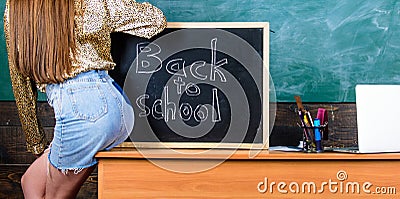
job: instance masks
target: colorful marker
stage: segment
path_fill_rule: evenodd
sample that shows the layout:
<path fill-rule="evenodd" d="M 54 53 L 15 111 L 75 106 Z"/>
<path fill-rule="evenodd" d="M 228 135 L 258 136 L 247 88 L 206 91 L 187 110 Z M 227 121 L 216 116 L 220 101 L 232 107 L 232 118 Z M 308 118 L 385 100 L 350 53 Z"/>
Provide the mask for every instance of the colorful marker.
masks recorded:
<path fill-rule="evenodd" d="M 315 126 L 314 131 L 315 136 L 316 148 L 317 152 L 321 152 L 323 151 L 321 141 L 321 135 L 319 127 L 320 127 L 320 121 L 317 117 L 314 121 L 314 128 Z"/>
<path fill-rule="evenodd" d="M 318 108 L 317 117 L 320 121 L 321 124 L 324 125 L 325 125 L 325 127 L 321 133 L 322 135 L 322 139 L 324 140 L 328 140 L 328 130 L 327 126 L 328 120 L 328 114 L 326 110 L 327 109 L 322 108 Z"/>

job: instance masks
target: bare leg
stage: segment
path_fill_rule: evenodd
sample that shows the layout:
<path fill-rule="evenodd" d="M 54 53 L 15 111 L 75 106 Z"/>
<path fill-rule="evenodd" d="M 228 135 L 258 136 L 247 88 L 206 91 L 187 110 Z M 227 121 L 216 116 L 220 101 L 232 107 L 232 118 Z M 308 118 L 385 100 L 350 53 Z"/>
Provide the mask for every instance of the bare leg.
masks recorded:
<path fill-rule="evenodd" d="M 61 171 L 50 165 L 49 171 L 49 175 L 47 175 L 46 188 L 45 190 L 46 194 L 46 198 L 75 198 L 79 191 L 82 185 L 95 168 L 94 166 L 84 169 L 77 174 L 75 174 L 73 170 L 67 172 L 67 174 L 63 174 Z"/>
<path fill-rule="evenodd" d="M 95 168 L 94 166 L 84 169 L 76 175 L 72 170 L 66 175 L 65 175 L 57 169 L 48 163 L 48 151 L 46 150 L 42 155 L 33 162 L 24 174 L 21 179 L 21 183 L 25 199 L 52 198 L 75 198 L 80 189 L 82 185 Z"/>
<path fill-rule="evenodd" d="M 47 171 L 47 161 L 48 151 L 46 150 L 41 156 L 34 161 L 26 171 L 22 177 L 21 179 L 21 183 L 24 195 L 26 199 L 44 198 L 46 185 Z"/>

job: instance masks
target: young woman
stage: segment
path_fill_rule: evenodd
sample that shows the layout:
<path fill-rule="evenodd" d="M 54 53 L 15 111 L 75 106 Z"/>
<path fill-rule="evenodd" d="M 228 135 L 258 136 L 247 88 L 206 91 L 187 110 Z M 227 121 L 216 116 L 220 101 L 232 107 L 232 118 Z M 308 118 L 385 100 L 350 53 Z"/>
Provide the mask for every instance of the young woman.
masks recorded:
<path fill-rule="evenodd" d="M 106 71 L 112 69 L 115 65 L 110 56 L 110 33 L 116 31 L 124 32 L 142 37 L 150 38 L 164 29 L 166 25 L 165 17 L 159 9 L 147 3 L 137 3 L 131 0 L 7 0 L 4 18 L 4 22 L 11 80 L 22 126 L 26 138 L 28 150 L 39 156 L 31 165 L 23 176 L 21 182 L 25 198 L 75 198 L 82 184 L 92 171 L 97 163 L 94 156 L 99 150 L 108 150 L 124 141 L 133 128 L 133 111 L 129 102 L 124 97 L 123 93 Z M 53 107 L 56 121 L 53 139 L 48 150 L 44 150 L 47 145 L 44 132 L 36 115 L 36 103 L 37 95 L 36 88 L 46 92 L 49 104 Z"/>

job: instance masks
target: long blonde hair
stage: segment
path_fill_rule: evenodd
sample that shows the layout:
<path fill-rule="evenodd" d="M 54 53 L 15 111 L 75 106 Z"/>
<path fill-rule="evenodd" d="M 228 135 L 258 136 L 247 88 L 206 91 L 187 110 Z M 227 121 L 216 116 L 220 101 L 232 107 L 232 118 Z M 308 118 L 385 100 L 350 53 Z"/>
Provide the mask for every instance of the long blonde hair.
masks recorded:
<path fill-rule="evenodd" d="M 74 20 L 74 0 L 9 0 L 9 7 L 10 33 L 10 46 L 11 60 L 22 75 L 30 78 L 39 83 L 55 83 L 64 81 L 66 76 L 62 75 L 70 72 L 72 68 L 71 57 L 75 56 Z"/>

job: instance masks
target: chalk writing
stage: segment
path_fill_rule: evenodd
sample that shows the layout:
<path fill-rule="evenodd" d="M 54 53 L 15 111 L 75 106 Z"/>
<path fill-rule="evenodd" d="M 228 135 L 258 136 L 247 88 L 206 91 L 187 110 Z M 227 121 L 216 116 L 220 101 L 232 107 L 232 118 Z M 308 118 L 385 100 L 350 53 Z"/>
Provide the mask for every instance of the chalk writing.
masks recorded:
<path fill-rule="evenodd" d="M 228 58 L 223 58 L 217 61 L 217 44 L 218 38 L 211 39 L 211 64 L 203 60 L 198 60 L 189 65 L 186 64 L 186 60 L 180 57 L 169 60 L 165 65 L 158 55 L 162 52 L 162 48 L 158 45 L 154 43 L 143 42 L 136 45 L 136 74 L 145 75 L 150 75 L 164 69 L 172 77 L 173 86 L 165 85 L 163 89 L 164 94 L 162 99 L 156 99 L 152 105 L 146 105 L 146 100 L 150 99 L 149 94 L 145 93 L 137 97 L 136 105 L 141 112 L 138 113 L 139 117 L 146 117 L 150 116 L 157 120 L 163 120 L 167 122 L 171 120 L 176 120 L 178 115 L 184 122 L 193 119 L 197 122 L 201 122 L 207 120 L 211 111 L 211 118 L 212 122 L 218 122 L 222 121 L 221 116 L 218 93 L 218 88 L 211 87 L 212 97 L 210 111 L 208 106 L 201 104 L 195 105 L 185 102 L 180 102 L 180 106 L 175 103 L 179 100 L 170 100 L 183 95 L 194 98 L 201 95 L 201 88 L 195 83 L 187 80 L 189 78 L 202 81 L 209 81 L 210 83 L 218 81 L 222 83 L 227 82 L 224 72 L 219 68 L 228 64 Z M 206 73 L 207 68 L 209 72 Z"/>

